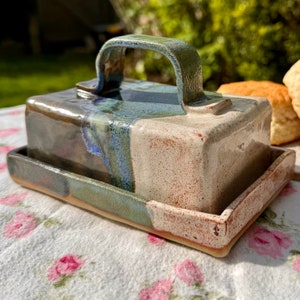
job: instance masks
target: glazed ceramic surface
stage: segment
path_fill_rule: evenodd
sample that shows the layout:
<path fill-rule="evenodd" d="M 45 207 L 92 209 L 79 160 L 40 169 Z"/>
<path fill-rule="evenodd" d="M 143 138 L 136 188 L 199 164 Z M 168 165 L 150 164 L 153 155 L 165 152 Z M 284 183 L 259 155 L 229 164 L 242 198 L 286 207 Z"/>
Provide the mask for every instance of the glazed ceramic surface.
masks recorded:
<path fill-rule="evenodd" d="M 179 208 L 216 214 L 220 214 L 229 204 L 264 172 L 270 163 L 270 150 L 269 143 L 271 108 L 266 99 L 250 98 L 224 98 L 219 94 L 204 92 L 202 87 L 201 66 L 197 52 L 190 46 L 178 40 L 145 36 L 129 35 L 113 39 L 107 42 L 101 50 L 96 61 L 98 79 L 80 84 L 78 88 L 46 95 L 32 97 L 27 101 L 26 122 L 28 138 L 28 156 L 66 170 L 108 183 L 141 196 L 148 200 L 153 200 Z M 174 68 L 177 79 L 177 87 L 144 81 L 124 80 L 123 75 L 124 53 L 126 48 L 139 48 L 159 52 L 169 59 Z"/>

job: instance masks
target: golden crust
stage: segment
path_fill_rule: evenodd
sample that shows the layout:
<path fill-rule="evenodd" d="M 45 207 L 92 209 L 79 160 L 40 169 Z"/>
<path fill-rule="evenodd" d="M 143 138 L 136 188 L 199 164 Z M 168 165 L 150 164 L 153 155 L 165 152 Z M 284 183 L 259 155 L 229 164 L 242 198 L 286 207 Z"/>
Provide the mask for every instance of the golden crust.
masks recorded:
<path fill-rule="evenodd" d="M 288 71 L 285 75 L 283 79 L 284 84 L 285 84 L 288 89 L 290 96 L 292 99 L 292 105 L 299 118 L 300 118 L 300 60 L 298 60 Z"/>
<path fill-rule="evenodd" d="M 267 98 L 272 105 L 275 105 L 283 103 L 290 105 L 292 100 L 291 99 L 287 87 L 282 84 L 276 83 L 269 81 L 243 81 L 239 82 L 235 82 L 221 85 L 217 91 L 217 92 L 245 96 L 262 97 Z"/>
<path fill-rule="evenodd" d="M 292 100 L 289 94 L 287 87 L 282 84 L 275 83 L 270 81 L 245 81 L 241 82 L 235 82 L 221 85 L 216 92 L 227 94 L 238 95 L 242 96 L 263 97 L 268 99 L 272 107 L 272 113 L 271 130 L 270 143 L 274 145 L 279 145 L 293 141 L 300 138 L 300 120 L 293 108 L 292 104 Z"/>

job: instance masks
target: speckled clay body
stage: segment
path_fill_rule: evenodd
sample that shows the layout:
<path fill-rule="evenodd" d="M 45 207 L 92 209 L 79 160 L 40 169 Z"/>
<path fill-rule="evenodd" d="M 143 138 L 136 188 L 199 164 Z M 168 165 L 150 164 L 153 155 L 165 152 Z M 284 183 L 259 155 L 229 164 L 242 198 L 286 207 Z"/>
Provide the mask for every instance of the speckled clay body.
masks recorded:
<path fill-rule="evenodd" d="M 208 106 L 198 107 L 184 115 L 169 117 L 137 120 L 131 131 L 131 150 L 133 169 L 135 176 L 135 192 L 149 199 L 155 199 L 168 204 L 187 209 L 219 214 L 252 182 L 263 173 L 270 161 L 270 150 L 268 145 L 270 117 L 268 104 L 263 101 L 248 99 L 231 99 L 226 106 L 215 112 L 204 111 Z M 225 100 L 217 100 L 215 104 Z"/>

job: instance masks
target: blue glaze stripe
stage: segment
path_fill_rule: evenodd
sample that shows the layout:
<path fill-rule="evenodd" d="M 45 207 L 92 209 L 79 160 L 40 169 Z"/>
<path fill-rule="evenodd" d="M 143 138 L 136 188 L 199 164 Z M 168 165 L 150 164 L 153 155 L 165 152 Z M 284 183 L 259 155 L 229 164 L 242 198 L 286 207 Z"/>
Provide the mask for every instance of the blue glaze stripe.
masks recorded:
<path fill-rule="evenodd" d="M 83 123 L 82 130 L 83 139 L 89 152 L 101 158 L 106 166 L 111 178 L 112 184 L 129 191 L 134 191 L 134 176 L 131 162 L 130 145 L 130 129 L 134 124 L 136 120 L 141 119 L 162 117 L 186 114 L 180 105 L 160 103 L 127 101 L 102 97 L 96 99 L 83 107 L 87 112 Z M 162 94 L 167 91 L 162 89 Z"/>

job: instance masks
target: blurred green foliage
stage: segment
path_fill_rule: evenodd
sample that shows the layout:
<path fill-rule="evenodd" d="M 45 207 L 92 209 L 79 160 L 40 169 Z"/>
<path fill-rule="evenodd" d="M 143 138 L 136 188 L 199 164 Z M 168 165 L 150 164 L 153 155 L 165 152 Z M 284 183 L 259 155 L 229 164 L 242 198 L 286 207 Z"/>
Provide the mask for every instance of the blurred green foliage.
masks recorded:
<path fill-rule="evenodd" d="M 0 60 L 0 107 L 5 107 L 22 104 L 25 104 L 27 98 L 34 95 L 50 93 L 74 87 L 77 82 L 91 79 L 97 76 L 94 66 L 94 55 L 78 54 L 62 54 L 64 55 L 54 56 L 47 55 L 41 56 L 18 56 L 6 57 Z"/>
<path fill-rule="evenodd" d="M 140 33 L 178 38 L 190 43 L 197 49 L 201 58 L 203 67 L 203 82 L 206 89 L 215 90 L 221 83 L 244 80 L 270 80 L 281 83 L 285 73 L 300 57 L 300 6 L 298 0 L 250 0 L 230 1 L 208 0 L 142 0 L 138 1 L 124 0 L 110 0 L 123 20 L 129 32 Z M 162 69 L 167 76 L 173 73 L 166 69 L 164 63 L 160 63 L 155 55 L 148 59 L 148 54 L 144 59 L 144 68 L 148 67 L 148 72 L 154 72 L 158 69 Z"/>

